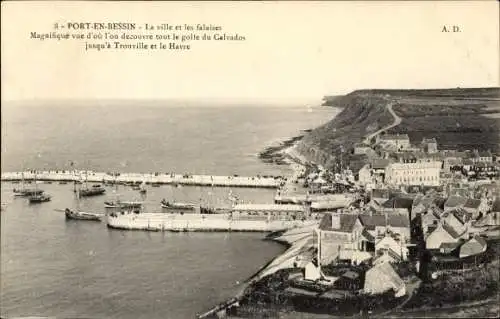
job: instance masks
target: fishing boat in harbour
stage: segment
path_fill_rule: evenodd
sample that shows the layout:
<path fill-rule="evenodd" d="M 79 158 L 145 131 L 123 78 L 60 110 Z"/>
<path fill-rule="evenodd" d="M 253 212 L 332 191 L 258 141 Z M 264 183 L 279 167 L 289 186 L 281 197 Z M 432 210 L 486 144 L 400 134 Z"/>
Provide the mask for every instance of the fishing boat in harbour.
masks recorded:
<path fill-rule="evenodd" d="M 197 205 L 190 203 L 171 202 L 167 201 L 163 198 L 161 202 L 161 207 L 165 209 L 169 210 L 172 212 L 181 212 L 179 211 L 186 212 L 194 212 L 196 209 Z"/>
<path fill-rule="evenodd" d="M 29 197 L 29 203 L 31 204 L 35 204 L 40 203 L 47 202 L 51 200 L 51 196 L 43 193 L 39 194 L 35 194 Z"/>
<path fill-rule="evenodd" d="M 36 178 L 36 172 L 34 176 L 35 184 L 35 190 L 34 194 L 29 196 L 29 203 L 32 204 L 36 204 L 50 201 L 51 200 L 51 196 L 43 193 L 44 192 L 40 193 L 37 192 L 38 190 Z"/>
<path fill-rule="evenodd" d="M 87 172 L 85 172 L 85 177 L 86 175 L 84 186 L 79 189 L 78 192 L 79 197 L 86 197 L 102 195 L 105 193 L 106 189 L 99 184 L 93 185 L 90 188 L 88 185 L 87 179 L 88 180 Z"/>
<path fill-rule="evenodd" d="M 35 189 L 14 189 L 13 192 L 14 192 L 14 196 L 19 197 L 28 197 L 36 195 L 40 195 L 44 192 L 43 190 Z"/>
<path fill-rule="evenodd" d="M 67 208 L 66 207 L 65 212 L 66 220 L 76 220 L 97 221 L 101 221 L 102 219 L 102 215 L 100 214 L 85 212 L 77 211 L 73 211 Z"/>
<path fill-rule="evenodd" d="M 105 188 L 98 184 L 99 185 L 94 185 L 91 187 L 85 187 L 80 189 L 79 191 L 79 195 L 82 197 L 88 197 L 93 196 L 102 195 L 106 192 Z"/>
<path fill-rule="evenodd" d="M 44 191 L 36 187 L 33 189 L 29 188 L 25 188 L 26 181 L 24 179 L 24 172 L 22 173 L 21 184 L 21 188 L 13 188 L 14 196 L 19 197 L 28 197 L 36 195 L 41 195 Z"/>
<path fill-rule="evenodd" d="M 123 201 L 117 200 L 115 201 L 108 201 L 104 202 L 104 206 L 107 208 L 119 208 L 128 209 L 137 208 L 141 208 L 143 204 L 143 202 L 137 201 Z"/>

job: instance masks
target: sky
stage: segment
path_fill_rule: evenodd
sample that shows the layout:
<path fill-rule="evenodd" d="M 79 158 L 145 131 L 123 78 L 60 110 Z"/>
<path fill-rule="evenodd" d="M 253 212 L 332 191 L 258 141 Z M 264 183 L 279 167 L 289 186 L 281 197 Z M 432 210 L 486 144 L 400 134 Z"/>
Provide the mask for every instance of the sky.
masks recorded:
<path fill-rule="evenodd" d="M 291 2 L 287 3 L 219 2 L 197 3 L 159 2 L 28 2 L 2 2 L 1 37 L 1 55 L 2 101 L 39 100 L 159 100 L 172 99 L 230 101 L 255 101 L 278 102 L 321 99 L 324 95 L 344 94 L 357 89 L 378 88 L 433 88 L 499 86 L 499 29 L 498 6 L 497 1 L 419 2 Z M 65 24 L 69 22 L 132 22 L 138 25 L 167 23 L 176 25 L 204 23 L 221 26 L 225 34 L 245 36 L 246 41 L 197 41 L 191 43 L 191 51 L 155 50 L 118 50 L 85 51 L 84 40 L 61 41 L 30 39 L 30 32 L 46 33 L 53 31 L 54 22 Z M 441 32 L 445 26 L 458 25 L 461 32 Z"/>

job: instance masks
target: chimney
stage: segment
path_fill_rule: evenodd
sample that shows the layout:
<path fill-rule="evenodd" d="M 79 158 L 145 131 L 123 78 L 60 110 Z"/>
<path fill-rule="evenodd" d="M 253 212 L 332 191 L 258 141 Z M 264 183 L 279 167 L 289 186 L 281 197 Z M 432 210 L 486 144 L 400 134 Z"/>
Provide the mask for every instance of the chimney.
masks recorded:
<path fill-rule="evenodd" d="M 331 215 L 332 221 L 332 229 L 340 229 L 340 214 L 336 213 L 332 213 Z"/>

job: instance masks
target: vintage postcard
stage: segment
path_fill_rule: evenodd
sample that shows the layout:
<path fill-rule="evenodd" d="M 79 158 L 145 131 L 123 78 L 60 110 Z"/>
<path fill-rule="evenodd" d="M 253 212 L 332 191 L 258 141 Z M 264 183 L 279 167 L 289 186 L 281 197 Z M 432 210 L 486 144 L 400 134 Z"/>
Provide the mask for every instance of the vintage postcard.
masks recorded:
<path fill-rule="evenodd" d="M 0 318 L 291 318 L 376 318 L 499 317 L 500 203 L 500 144 L 499 3 L 495 1 L 258 1 L 178 1 L 4 1 L 1 5 L 1 181 Z"/>

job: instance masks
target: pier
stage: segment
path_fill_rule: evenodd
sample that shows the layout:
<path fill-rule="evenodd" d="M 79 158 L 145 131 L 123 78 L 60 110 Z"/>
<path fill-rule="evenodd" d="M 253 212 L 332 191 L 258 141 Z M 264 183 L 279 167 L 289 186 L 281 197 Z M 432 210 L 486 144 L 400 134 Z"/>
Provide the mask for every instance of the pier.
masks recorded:
<path fill-rule="evenodd" d="M 7 172 L 1 174 L 1 181 L 20 181 L 24 180 L 29 181 L 34 180 L 36 174 L 36 180 L 43 181 L 87 182 L 100 183 L 116 183 L 121 184 L 134 183 L 138 184 L 144 182 L 147 184 L 166 185 L 174 185 L 220 187 L 236 187 L 259 188 L 278 188 L 282 182 L 283 176 L 256 176 L 248 177 L 236 175 L 228 176 L 202 175 L 181 174 L 169 173 L 122 173 L 118 174 L 88 171 L 60 171 L 43 171 Z"/>

